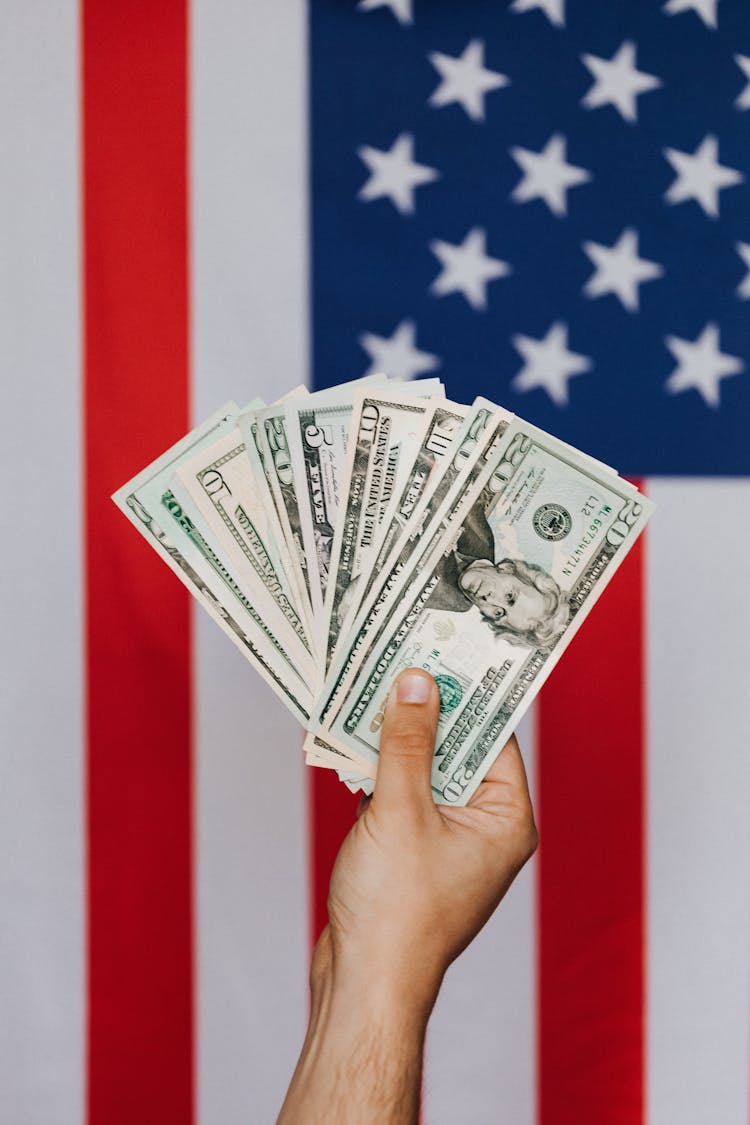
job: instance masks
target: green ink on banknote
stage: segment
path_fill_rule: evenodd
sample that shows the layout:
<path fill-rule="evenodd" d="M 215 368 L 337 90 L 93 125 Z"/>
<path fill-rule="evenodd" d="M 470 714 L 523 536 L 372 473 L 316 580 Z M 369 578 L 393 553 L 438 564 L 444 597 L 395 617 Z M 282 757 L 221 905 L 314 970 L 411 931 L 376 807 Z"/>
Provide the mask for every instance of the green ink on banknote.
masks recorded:
<path fill-rule="evenodd" d="M 439 690 L 440 698 L 440 709 L 442 713 L 448 713 L 454 710 L 459 704 L 463 696 L 463 689 L 459 681 L 452 676 L 445 674 L 441 674 L 436 677 L 436 682 Z"/>

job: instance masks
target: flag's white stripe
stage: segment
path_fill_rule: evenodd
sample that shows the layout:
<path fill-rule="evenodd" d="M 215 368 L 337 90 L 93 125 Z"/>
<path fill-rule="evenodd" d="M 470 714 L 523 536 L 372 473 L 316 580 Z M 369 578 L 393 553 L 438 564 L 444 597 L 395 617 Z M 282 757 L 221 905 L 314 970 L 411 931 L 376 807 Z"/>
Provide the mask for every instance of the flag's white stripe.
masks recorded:
<path fill-rule="evenodd" d="M 746 1124 L 748 1119 L 750 894 L 750 754 L 747 750 L 750 616 L 747 569 L 740 554 L 748 539 L 744 527 L 750 506 L 749 481 L 660 481 L 650 482 L 649 493 L 659 506 L 650 526 L 647 555 L 648 671 L 648 1121 L 650 1125 Z"/>
<path fill-rule="evenodd" d="M 475 1125 L 497 1125 L 502 1121 L 518 1125 L 536 1125 L 536 1016 L 535 861 L 531 861 L 519 876 L 507 896 L 481 934 L 449 970 L 430 1022 L 425 1067 L 424 1098 L 424 1125 L 454 1125 L 465 1122 Z M 534 726 L 533 709 L 521 725 L 518 734 L 533 797 Z"/>
<path fill-rule="evenodd" d="M 306 806 L 300 730 L 268 689 L 208 620 L 196 615 L 196 654 L 197 1080 L 199 1125 L 218 1125 L 275 1119 L 301 1043 L 307 1007 L 308 919 Z M 191 16 L 192 285 L 194 418 L 203 418 L 229 397 L 242 401 L 259 394 L 270 401 L 307 377 L 306 152 L 306 6 L 299 0 L 221 4 L 193 0 Z"/>
<path fill-rule="evenodd" d="M 192 153 L 194 369 L 197 374 L 195 408 L 200 417 L 212 411 L 223 393 L 240 400 L 262 393 L 270 400 L 308 378 L 307 105 L 307 5 L 301 0 L 238 0 L 218 6 L 208 0 L 192 0 Z"/>
<path fill-rule="evenodd" d="M 69 0 L 49 5 L 10 0 L 4 5 L 0 46 L 0 133 L 3 139 L 3 207 L 0 213 L 0 416 L 3 420 L 0 462 L 4 484 L 4 579 L 0 584 L 0 616 L 3 644 L 0 659 L 0 861 L 0 1083 L 3 1119 L 30 1125 L 81 1125 L 84 1101 L 84 893 L 82 735 L 81 493 L 78 76 L 78 8 Z"/>

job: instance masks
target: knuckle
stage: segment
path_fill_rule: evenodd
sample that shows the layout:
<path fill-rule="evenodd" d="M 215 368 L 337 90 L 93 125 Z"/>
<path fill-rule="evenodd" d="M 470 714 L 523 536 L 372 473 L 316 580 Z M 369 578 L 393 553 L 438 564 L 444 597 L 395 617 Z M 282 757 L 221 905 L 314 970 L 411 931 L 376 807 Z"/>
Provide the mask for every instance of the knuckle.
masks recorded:
<path fill-rule="evenodd" d="M 539 842 L 539 833 L 531 809 L 529 809 L 525 830 L 524 845 L 524 850 L 526 859 L 531 858 L 538 848 Z"/>
<path fill-rule="evenodd" d="M 429 733 L 425 726 L 416 724 L 404 724 L 394 733 L 392 743 L 397 752 L 405 756 L 424 756 L 425 751 L 430 745 L 430 738 Z"/>

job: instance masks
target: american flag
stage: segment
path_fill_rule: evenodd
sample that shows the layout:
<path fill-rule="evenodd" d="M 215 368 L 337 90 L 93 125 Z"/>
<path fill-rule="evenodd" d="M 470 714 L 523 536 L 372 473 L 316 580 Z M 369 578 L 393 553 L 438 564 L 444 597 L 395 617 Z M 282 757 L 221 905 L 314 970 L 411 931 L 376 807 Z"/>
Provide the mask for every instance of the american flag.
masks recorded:
<path fill-rule="evenodd" d="M 295 724 L 115 510 L 109 493 L 227 398 L 273 397 L 300 380 L 319 388 L 377 369 L 408 377 L 439 372 L 454 399 L 485 395 L 638 480 L 659 506 L 649 529 L 543 691 L 520 737 L 535 799 L 542 846 L 484 932 L 450 971 L 430 1025 L 424 1087 L 424 1125 L 746 1125 L 750 1111 L 750 766 L 747 727 L 750 416 L 750 16 L 747 0 L 244 0 L 172 0 L 136 5 L 117 0 L 5 0 L 0 64 L 5 206 L 0 210 L 3 458 L 6 524 L 2 675 L 0 1120 L 11 1125 L 223 1125 L 274 1120 L 304 1032 L 308 952 L 323 923 L 328 872 L 354 804 L 327 773 L 305 770 Z"/>

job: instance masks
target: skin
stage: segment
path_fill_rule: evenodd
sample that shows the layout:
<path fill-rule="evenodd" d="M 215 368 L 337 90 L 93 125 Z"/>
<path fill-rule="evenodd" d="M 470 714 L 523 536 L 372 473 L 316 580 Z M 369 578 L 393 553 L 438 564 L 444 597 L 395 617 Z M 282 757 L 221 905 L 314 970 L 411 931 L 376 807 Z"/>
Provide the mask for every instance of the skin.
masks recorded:
<path fill-rule="evenodd" d="M 460 579 L 461 588 L 480 610 L 483 616 L 493 621 L 502 621 L 505 626 L 517 632 L 525 632 L 543 618 L 547 608 L 547 600 L 541 592 L 510 574 L 499 573 L 491 563 L 479 562 L 469 566 Z"/>
<path fill-rule="evenodd" d="M 402 672 L 391 691 L 381 735 L 379 767 L 374 797 L 361 803 L 358 819 L 341 847 L 332 875 L 329 896 L 329 922 L 315 948 L 311 973 L 311 1014 L 306 1040 L 278 1122 L 284 1125 L 417 1125 L 423 1046 L 427 1022 L 447 968 L 481 930 L 536 847 L 538 840 L 524 767 L 515 738 L 510 739 L 466 808 L 435 806 L 430 785 L 431 762 L 439 712 L 439 695 L 433 678 L 419 669 Z"/>

